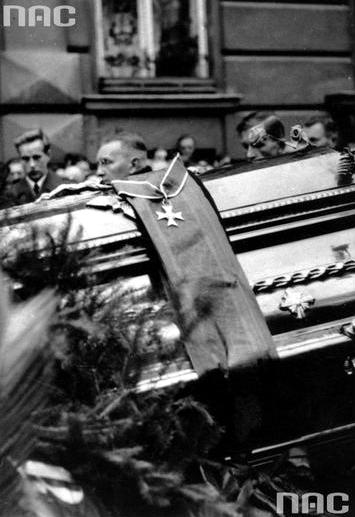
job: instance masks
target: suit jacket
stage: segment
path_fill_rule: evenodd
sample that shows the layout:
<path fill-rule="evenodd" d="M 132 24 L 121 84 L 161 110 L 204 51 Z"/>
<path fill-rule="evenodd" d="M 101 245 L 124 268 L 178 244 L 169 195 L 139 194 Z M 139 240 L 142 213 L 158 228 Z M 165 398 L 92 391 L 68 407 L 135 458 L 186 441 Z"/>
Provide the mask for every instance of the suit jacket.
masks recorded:
<path fill-rule="evenodd" d="M 31 203 L 37 199 L 27 180 L 24 178 L 15 185 L 12 192 L 13 196 L 13 206 L 22 204 Z M 50 192 L 60 185 L 64 183 L 68 183 L 68 180 L 63 179 L 56 175 L 53 171 L 49 171 L 40 191 L 39 195 Z"/>

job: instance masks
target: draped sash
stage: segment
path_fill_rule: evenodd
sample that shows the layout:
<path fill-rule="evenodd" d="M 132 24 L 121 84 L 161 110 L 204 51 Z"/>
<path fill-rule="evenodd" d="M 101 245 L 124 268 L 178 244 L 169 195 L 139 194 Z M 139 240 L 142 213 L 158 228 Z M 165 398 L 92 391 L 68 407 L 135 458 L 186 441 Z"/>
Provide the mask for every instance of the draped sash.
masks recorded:
<path fill-rule="evenodd" d="M 172 167 L 165 173 L 155 172 L 140 175 L 141 181 L 113 181 L 113 188 L 130 203 L 144 228 L 159 257 L 162 271 L 171 293 L 178 306 L 179 323 L 184 336 L 186 350 L 196 372 L 201 375 L 208 371 L 220 368 L 226 371 L 255 364 L 260 360 L 275 357 L 275 346 L 263 316 L 239 262 L 232 249 L 213 201 L 201 182 L 187 172 L 180 160 L 175 160 Z M 170 205 L 174 213 L 181 213 L 184 220 L 175 219 L 178 226 L 168 226 L 166 219 L 158 220 L 157 212 L 162 211 L 162 202 Z"/>

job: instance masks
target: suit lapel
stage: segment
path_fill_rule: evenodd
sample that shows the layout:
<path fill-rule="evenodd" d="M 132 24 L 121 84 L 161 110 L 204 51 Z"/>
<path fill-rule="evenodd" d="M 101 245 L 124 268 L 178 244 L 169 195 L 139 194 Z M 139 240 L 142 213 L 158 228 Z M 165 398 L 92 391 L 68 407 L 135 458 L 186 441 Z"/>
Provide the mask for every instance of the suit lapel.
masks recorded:
<path fill-rule="evenodd" d="M 52 172 L 48 172 L 47 176 L 43 184 L 41 191 L 41 193 L 46 193 L 50 192 L 59 185 L 60 181 L 59 182 L 57 178 Z"/>
<path fill-rule="evenodd" d="M 35 196 L 26 179 L 22 179 L 17 185 L 16 192 L 16 198 L 21 202 L 31 202 L 35 200 Z"/>
<path fill-rule="evenodd" d="M 20 204 L 32 202 L 36 200 L 36 197 L 31 187 L 26 179 L 23 179 L 17 184 L 15 192 L 15 197 L 18 203 Z M 40 194 L 50 192 L 60 184 L 63 182 L 53 173 L 49 172 L 40 190 Z"/>

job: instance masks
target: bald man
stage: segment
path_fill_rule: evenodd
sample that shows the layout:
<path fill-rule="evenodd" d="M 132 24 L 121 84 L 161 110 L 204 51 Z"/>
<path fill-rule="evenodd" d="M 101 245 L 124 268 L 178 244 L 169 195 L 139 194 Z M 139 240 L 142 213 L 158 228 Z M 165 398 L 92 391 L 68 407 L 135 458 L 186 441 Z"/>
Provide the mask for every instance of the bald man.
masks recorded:
<path fill-rule="evenodd" d="M 117 134 L 114 140 L 108 141 L 101 146 L 97 154 L 97 175 L 101 178 L 104 183 L 109 183 L 114 180 L 119 180 L 124 179 L 131 175 L 150 170 L 147 166 L 147 149 L 144 141 L 142 137 L 136 133 L 122 132 Z"/>

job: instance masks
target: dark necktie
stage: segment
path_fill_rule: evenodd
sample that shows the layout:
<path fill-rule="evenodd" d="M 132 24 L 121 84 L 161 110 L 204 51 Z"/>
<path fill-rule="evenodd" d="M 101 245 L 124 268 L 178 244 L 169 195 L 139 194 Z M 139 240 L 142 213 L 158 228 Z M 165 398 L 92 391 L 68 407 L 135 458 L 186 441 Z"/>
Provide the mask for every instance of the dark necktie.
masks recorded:
<path fill-rule="evenodd" d="M 40 188 L 37 182 L 34 182 L 33 191 L 36 198 L 38 197 L 40 192 Z"/>

